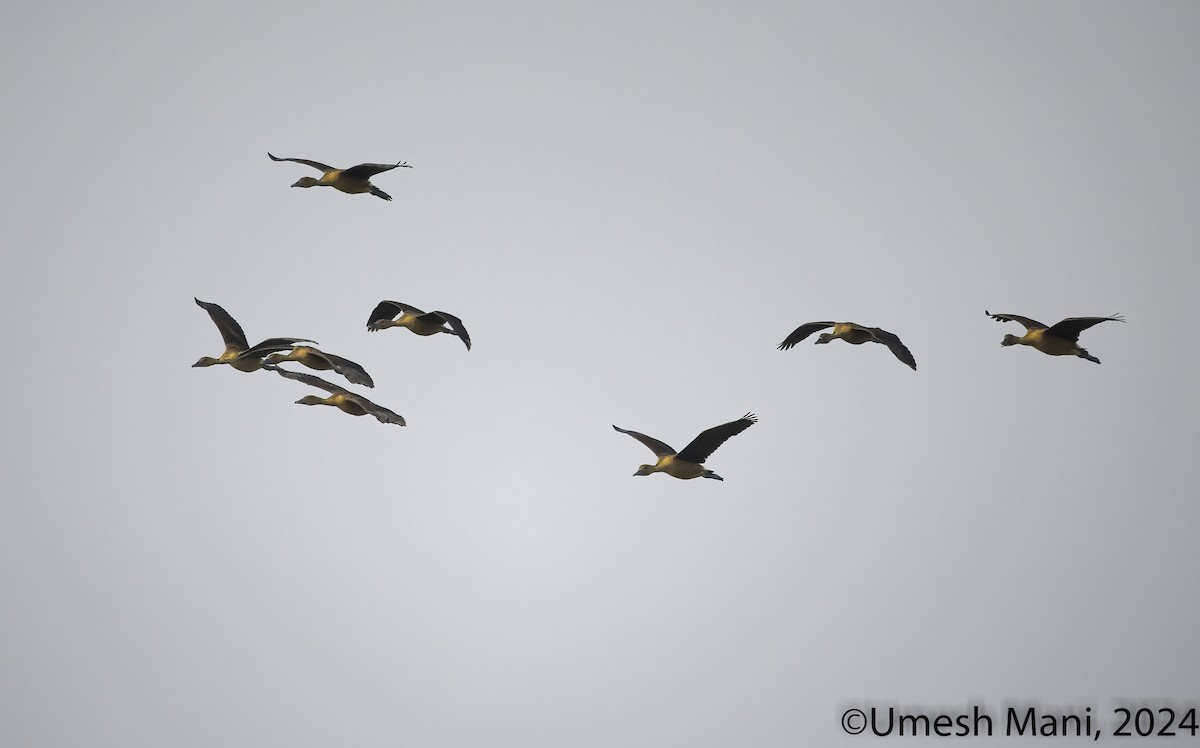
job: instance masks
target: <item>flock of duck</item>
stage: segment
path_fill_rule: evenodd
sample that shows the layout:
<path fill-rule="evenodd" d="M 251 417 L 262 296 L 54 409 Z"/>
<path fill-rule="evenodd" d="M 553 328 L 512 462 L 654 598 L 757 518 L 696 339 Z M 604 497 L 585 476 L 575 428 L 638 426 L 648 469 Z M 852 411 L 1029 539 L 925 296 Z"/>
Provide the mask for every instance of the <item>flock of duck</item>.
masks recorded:
<path fill-rule="evenodd" d="M 207 312 L 221 334 L 225 347 L 219 357 L 202 356 L 192 367 L 203 367 L 226 364 L 242 372 L 251 372 L 264 369 L 328 392 L 328 396 L 307 395 L 296 403 L 307 405 L 329 405 L 355 416 L 371 414 L 381 422 L 405 426 L 405 419 L 396 413 L 338 385 L 311 374 L 291 371 L 279 365 L 288 362 L 296 362 L 314 370 L 335 372 L 354 384 L 374 388 L 373 379 L 361 365 L 342 357 L 321 351 L 312 345 L 300 345 L 316 342 L 308 339 L 275 337 L 250 346 L 241 325 L 220 305 L 198 299 L 194 302 Z M 458 336 L 469 350 L 471 345 L 468 333 L 459 318 L 446 312 L 435 311 L 427 313 L 410 305 L 395 301 L 383 300 L 375 308 L 368 319 L 367 330 L 374 331 L 394 327 L 403 327 L 423 337 L 443 332 Z"/>
<path fill-rule="evenodd" d="M 328 396 L 305 395 L 296 404 L 331 406 L 353 416 L 372 415 L 382 423 L 406 426 L 405 418 L 359 394 L 311 374 L 286 369 L 281 365 L 291 361 L 317 371 L 332 371 L 353 384 L 373 388 L 374 381 L 361 364 L 318 350 L 309 339 L 274 337 L 251 346 L 238 322 L 220 305 L 195 299 L 195 303 L 206 311 L 222 336 L 225 347 L 219 357 L 202 356 L 193 367 L 226 365 L 243 372 L 266 370 L 327 392 Z M 656 455 L 656 463 L 639 465 L 635 477 L 660 472 L 679 479 L 706 478 L 724 480 L 703 464 L 720 445 L 758 421 L 752 412 L 739 419 L 705 430 L 678 452 L 658 439 L 613 425 L 614 429 L 639 441 Z M 1125 321 L 1119 314 L 1102 317 L 1069 317 L 1051 326 L 1016 314 L 984 314 L 1000 322 L 1018 322 L 1026 328 L 1023 336 L 1005 334 L 1001 346 L 1026 345 L 1051 356 L 1076 356 L 1098 364 L 1099 360 L 1078 344 L 1080 333 L 1104 321 Z M 402 302 L 383 300 L 370 313 L 366 327 L 372 332 L 400 326 L 422 337 L 445 333 L 459 337 L 469 352 L 472 340 L 459 317 L 442 311 L 426 312 Z M 820 334 L 814 343 L 823 344 L 839 339 L 856 346 L 869 342 L 885 345 L 898 360 L 916 371 L 916 359 L 895 333 L 850 322 L 816 321 L 800 325 L 776 347 L 787 351 L 818 331 L 833 328 Z M 363 163 L 342 170 L 308 159 L 280 158 L 268 153 L 272 161 L 301 163 L 323 172 L 320 178 L 304 176 L 291 187 L 329 186 L 349 194 L 370 194 L 389 201 L 393 198 L 372 184 L 369 178 L 395 168 L 411 168 L 405 161 L 394 164 Z"/>

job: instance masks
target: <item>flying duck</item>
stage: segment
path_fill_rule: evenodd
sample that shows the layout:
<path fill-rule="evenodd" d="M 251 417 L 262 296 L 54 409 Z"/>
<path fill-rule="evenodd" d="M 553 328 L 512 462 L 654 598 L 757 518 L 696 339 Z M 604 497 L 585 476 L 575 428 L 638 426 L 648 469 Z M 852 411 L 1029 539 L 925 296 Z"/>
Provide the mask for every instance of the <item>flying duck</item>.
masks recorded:
<path fill-rule="evenodd" d="M 815 332 L 824 328 L 833 327 L 833 331 L 829 333 L 822 333 L 814 343 L 824 344 L 836 339 L 841 339 L 853 345 L 858 345 L 868 342 L 880 343 L 886 345 L 896 358 L 916 371 L 917 366 L 914 358 L 909 350 L 896 335 L 880 328 L 867 327 L 849 322 L 840 323 L 827 321 L 805 323 L 798 327 L 776 347 L 780 350 L 788 350 Z"/>
<path fill-rule="evenodd" d="M 469 351 L 471 347 L 471 340 L 461 320 L 452 314 L 440 311 L 425 312 L 410 305 L 395 301 L 383 300 L 375 307 L 370 316 L 367 325 L 368 331 L 376 331 L 392 327 L 403 327 L 418 335 L 427 336 L 439 333 L 449 333 L 459 337 Z"/>
<path fill-rule="evenodd" d="M 399 162 L 395 164 L 382 164 L 366 163 L 343 169 L 339 169 L 317 162 L 305 159 L 276 157 L 268 152 L 268 156 L 275 162 L 288 161 L 303 164 L 324 172 L 320 178 L 304 176 L 290 186 L 305 188 L 317 186 L 331 186 L 343 192 L 352 194 L 369 193 L 385 200 L 391 201 L 392 197 L 376 187 L 370 181 L 371 176 L 397 168 L 413 168 L 405 162 Z"/>
<path fill-rule="evenodd" d="M 993 314 L 985 310 L 986 315 L 1000 322 L 1014 321 L 1022 324 L 1026 329 L 1025 334 L 1020 337 L 1007 333 L 1000 344 L 1005 347 L 1018 344 L 1030 346 L 1048 355 L 1074 355 L 1098 364 L 1102 362 L 1078 345 L 1078 339 L 1082 331 L 1105 321 L 1116 321 L 1125 322 L 1124 318 L 1118 314 L 1105 317 L 1071 317 L 1049 326 L 1026 317 L 1012 314 Z"/>
<path fill-rule="evenodd" d="M 718 474 L 702 466 L 706 459 L 722 444 L 731 437 L 744 431 L 758 420 L 751 412 L 738 420 L 705 430 L 696 437 L 682 450 L 677 452 L 665 443 L 647 435 L 613 426 L 616 431 L 632 436 L 654 452 L 657 457 L 656 464 L 641 464 L 633 476 L 645 476 L 657 472 L 662 472 L 679 479 L 691 479 L 699 477 L 723 480 Z"/>
<path fill-rule="evenodd" d="M 217 358 L 206 356 L 200 358 L 192 367 L 205 367 L 221 364 L 228 364 L 239 371 L 251 372 L 263 367 L 263 357 L 276 352 L 292 349 L 295 343 L 315 341 L 296 338 L 269 338 L 252 347 L 248 345 L 246 337 L 239 323 L 221 306 L 194 298 L 195 303 L 207 312 L 220 332 L 225 344 L 225 351 Z"/>
<path fill-rule="evenodd" d="M 274 365 L 267 365 L 263 367 L 275 372 L 281 376 L 313 386 L 331 393 L 327 398 L 314 395 L 306 395 L 295 403 L 305 405 L 327 405 L 335 407 L 346 413 L 354 416 L 371 415 L 382 423 L 406 426 L 405 419 L 392 411 L 376 404 L 364 397 L 351 392 L 337 385 L 310 374 L 290 371 Z"/>

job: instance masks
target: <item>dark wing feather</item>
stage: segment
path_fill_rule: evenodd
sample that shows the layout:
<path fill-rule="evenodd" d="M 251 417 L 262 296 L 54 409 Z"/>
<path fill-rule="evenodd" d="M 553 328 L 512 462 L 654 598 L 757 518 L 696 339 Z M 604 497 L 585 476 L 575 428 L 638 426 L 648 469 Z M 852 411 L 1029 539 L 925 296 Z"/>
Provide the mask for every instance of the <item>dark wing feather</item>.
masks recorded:
<path fill-rule="evenodd" d="M 354 395 L 353 398 L 365 407 L 369 413 L 382 423 L 406 426 L 406 422 L 404 418 L 398 414 L 384 407 L 374 403 L 361 396 Z"/>
<path fill-rule="evenodd" d="M 902 362 L 910 367 L 914 370 L 917 368 L 915 359 L 910 351 L 900 340 L 896 335 L 880 328 L 869 328 L 877 343 L 885 344 L 894 355 Z"/>
<path fill-rule="evenodd" d="M 356 165 L 343 170 L 342 173 L 349 177 L 368 179 L 372 176 L 384 172 L 400 167 L 407 168 L 413 168 L 404 162 L 399 162 L 395 164 L 385 164 L 365 163 Z"/>
<path fill-rule="evenodd" d="M 282 158 L 276 157 L 268 152 L 268 156 L 274 161 L 281 162 L 294 162 L 309 166 L 324 172 L 335 171 L 334 167 L 318 162 L 310 160 L 297 158 Z"/>
<path fill-rule="evenodd" d="M 1077 342 L 1081 332 L 1095 325 L 1105 321 L 1126 321 L 1118 314 L 1105 317 L 1073 317 L 1065 319 L 1048 328 L 1045 334 L 1054 336 Z"/>
<path fill-rule="evenodd" d="M 315 343 L 315 341 L 304 339 L 279 337 L 281 338 L 269 338 L 244 351 L 240 357 L 243 358 L 262 358 L 272 353 L 287 351 L 291 350 L 297 343 Z"/>
<path fill-rule="evenodd" d="M 424 314 L 423 311 L 409 305 L 397 301 L 383 300 L 372 311 L 367 324 L 368 329 L 375 330 L 374 324 L 383 320 L 390 320 L 402 312 L 406 312 L 416 314 Z"/>
<path fill-rule="evenodd" d="M 214 324 L 218 327 L 227 350 L 243 351 L 249 348 L 249 344 L 241 327 L 235 319 L 218 304 L 201 301 L 194 297 L 195 303 L 207 312 Z"/>
<path fill-rule="evenodd" d="M 834 326 L 835 322 L 822 321 L 820 322 L 810 322 L 801 325 L 788 335 L 782 343 L 777 346 L 777 350 L 787 350 L 793 347 L 816 331 L 829 327 Z"/>
<path fill-rule="evenodd" d="M 267 364 L 263 368 L 274 372 L 285 378 L 294 380 L 326 391 L 332 394 L 353 394 L 346 389 L 314 375 L 309 374 L 302 372 L 291 371 L 275 365 Z"/>
<path fill-rule="evenodd" d="M 613 425 L 613 428 L 617 431 L 631 436 L 646 446 L 658 456 L 672 455 L 676 454 L 675 450 L 665 443 L 654 438 L 641 433 L 621 428 Z"/>
<path fill-rule="evenodd" d="M 454 315 L 440 311 L 435 311 L 430 314 L 436 315 L 447 324 L 448 324 L 453 331 L 464 343 L 469 351 L 471 347 L 470 337 L 462 323 L 461 319 Z"/>
<path fill-rule="evenodd" d="M 352 383 L 372 388 L 374 384 L 372 378 L 361 365 L 339 356 L 323 352 L 319 352 L 332 366 L 334 371 L 343 376 Z"/>
<path fill-rule="evenodd" d="M 1023 325 L 1029 331 L 1047 329 L 1046 325 L 1030 318 L 1012 314 L 993 314 L 985 310 L 985 314 L 1001 322 L 1011 321 L 1015 321 Z"/>
<path fill-rule="evenodd" d="M 679 460 L 696 463 L 702 463 L 722 444 L 731 437 L 744 431 L 757 421 L 757 417 L 753 413 L 748 413 L 739 420 L 708 429 L 702 432 L 675 456 Z"/>

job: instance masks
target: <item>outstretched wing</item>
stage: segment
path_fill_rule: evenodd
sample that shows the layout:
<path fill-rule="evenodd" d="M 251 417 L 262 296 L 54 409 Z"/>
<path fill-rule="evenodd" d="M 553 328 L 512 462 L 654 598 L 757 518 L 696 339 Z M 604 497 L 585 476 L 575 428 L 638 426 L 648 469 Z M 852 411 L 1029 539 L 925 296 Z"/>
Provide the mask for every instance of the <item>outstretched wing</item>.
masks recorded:
<path fill-rule="evenodd" d="M 424 312 L 410 305 L 395 301 L 383 300 L 372 311 L 367 324 L 368 330 L 374 330 L 378 329 L 376 323 L 385 320 L 390 320 L 402 312 L 417 314 L 424 314 Z"/>
<path fill-rule="evenodd" d="M 828 327 L 834 326 L 836 322 L 821 321 L 819 322 L 810 322 L 801 325 L 788 335 L 782 343 L 777 346 L 777 350 L 787 350 L 793 347 L 815 332 Z"/>
<path fill-rule="evenodd" d="M 1045 334 L 1063 338 L 1076 343 L 1081 332 L 1095 325 L 1105 321 L 1116 321 L 1125 322 L 1124 318 L 1118 314 L 1105 317 L 1073 317 L 1065 319 L 1048 328 Z"/>
<path fill-rule="evenodd" d="M 753 413 L 749 413 L 740 419 L 703 431 L 676 456 L 678 460 L 696 463 L 702 463 L 722 444 L 731 437 L 744 431 L 757 421 L 757 417 Z"/>
<path fill-rule="evenodd" d="M 353 395 L 348 390 L 314 375 L 302 372 L 291 371 L 275 365 L 267 364 L 263 368 L 274 372 L 285 378 L 294 380 L 326 391 L 332 394 L 344 394 Z"/>
<path fill-rule="evenodd" d="M 334 167 L 318 162 L 310 160 L 297 158 L 282 158 L 276 157 L 268 152 L 268 156 L 274 161 L 279 162 L 294 162 L 309 166 L 324 172 L 335 171 Z"/>
<path fill-rule="evenodd" d="M 291 350 L 297 343 L 315 343 L 315 341 L 305 339 L 291 338 L 284 338 L 269 338 L 242 352 L 239 358 L 262 358 L 272 353 L 287 351 Z"/>
<path fill-rule="evenodd" d="M 366 163 L 353 166 L 343 170 L 342 174 L 354 178 L 369 179 L 371 176 L 397 168 L 413 168 L 405 162 L 399 162 L 395 164 L 384 164 Z"/>
<path fill-rule="evenodd" d="M 461 321 L 457 316 L 441 311 L 436 311 L 431 313 L 436 315 L 445 322 L 464 343 L 469 351 L 471 347 L 470 337 Z"/>
<path fill-rule="evenodd" d="M 1047 329 L 1046 325 L 1030 318 L 1012 314 L 993 314 L 985 310 L 985 314 L 1001 322 L 1012 321 L 1018 322 L 1024 326 L 1029 331 Z"/>
<path fill-rule="evenodd" d="M 621 428 L 613 425 L 613 428 L 617 431 L 631 436 L 646 446 L 658 456 L 672 455 L 676 454 L 675 450 L 665 443 L 654 438 L 641 433 Z"/>
<path fill-rule="evenodd" d="M 335 372 L 345 377 L 349 382 L 371 388 L 375 387 L 372 378 L 361 365 L 342 357 L 324 352 L 319 352 L 329 363 Z"/>
<path fill-rule="evenodd" d="M 915 359 L 910 351 L 900 340 L 896 335 L 880 328 L 869 328 L 876 341 L 886 345 L 893 354 L 902 362 L 914 370 L 917 368 Z"/>
<path fill-rule="evenodd" d="M 406 426 L 406 422 L 404 418 L 398 414 L 384 407 L 374 403 L 361 396 L 356 396 L 353 397 L 368 410 L 367 411 L 382 423 Z"/>
<path fill-rule="evenodd" d="M 250 347 L 240 324 L 219 304 L 204 302 L 194 297 L 195 303 L 207 312 L 220 332 L 227 351 L 244 351 Z"/>

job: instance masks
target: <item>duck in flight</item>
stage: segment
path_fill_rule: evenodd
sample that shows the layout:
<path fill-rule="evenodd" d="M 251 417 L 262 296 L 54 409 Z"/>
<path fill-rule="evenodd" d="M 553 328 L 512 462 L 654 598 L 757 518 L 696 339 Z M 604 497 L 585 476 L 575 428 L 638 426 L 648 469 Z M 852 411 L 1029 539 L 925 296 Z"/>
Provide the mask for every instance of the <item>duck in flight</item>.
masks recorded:
<path fill-rule="evenodd" d="M 192 367 L 206 367 L 221 364 L 227 364 L 242 372 L 253 372 L 263 367 L 263 358 L 269 354 L 292 349 L 295 343 L 314 342 L 306 339 L 292 338 L 269 338 L 253 346 L 249 346 L 247 339 L 240 325 L 224 308 L 219 305 L 194 298 L 195 303 L 207 312 L 220 332 L 226 347 L 219 357 L 202 356 Z"/>
<path fill-rule="evenodd" d="M 329 396 L 306 395 L 295 403 L 305 405 L 326 405 L 335 407 L 343 412 L 354 416 L 371 415 L 382 423 L 406 426 L 405 419 L 398 414 L 363 397 L 314 375 L 286 370 L 280 367 L 268 364 L 263 367 L 285 378 L 294 380 L 330 392 Z"/>
<path fill-rule="evenodd" d="M 439 333 L 449 333 L 459 337 L 469 351 L 471 347 L 471 341 L 468 333 L 458 317 L 442 311 L 425 312 L 410 305 L 395 301 L 383 300 L 375 307 L 368 320 L 367 329 L 372 332 L 392 327 L 403 327 L 418 335 L 427 336 Z"/>
<path fill-rule="evenodd" d="M 917 368 L 915 359 L 909 350 L 896 335 L 880 328 L 868 327 L 849 322 L 840 322 L 821 321 L 806 323 L 798 327 L 777 346 L 778 350 L 788 350 L 818 330 L 833 327 L 833 332 L 822 333 L 814 343 L 824 344 L 836 339 L 841 339 L 853 345 L 858 345 L 868 342 L 880 343 L 886 345 L 896 358 L 914 370 Z"/>
<path fill-rule="evenodd" d="M 284 353 L 274 353 L 266 357 L 263 361 L 263 365 L 277 365 L 286 361 L 295 361 L 311 369 L 318 370 L 332 370 L 344 377 L 351 383 L 373 388 L 374 384 L 372 378 L 361 365 L 347 359 L 321 351 L 311 346 L 299 345 Z"/>
<path fill-rule="evenodd" d="M 723 480 L 717 473 L 703 467 L 705 460 L 722 444 L 731 437 L 742 432 L 758 421 L 753 413 L 748 413 L 741 419 L 705 430 L 696 437 L 682 450 L 678 452 L 663 442 L 641 433 L 613 426 L 616 431 L 632 436 L 654 452 L 657 458 L 656 464 L 641 464 L 633 476 L 646 476 L 656 472 L 662 472 L 679 479 L 691 479 L 699 477 Z"/>
<path fill-rule="evenodd" d="M 1006 333 L 1000 344 L 1005 347 L 1020 344 L 1032 347 L 1046 354 L 1055 356 L 1072 355 L 1100 364 L 1100 360 L 1078 345 L 1078 340 L 1081 332 L 1104 321 L 1116 321 L 1125 322 L 1124 318 L 1118 314 L 1105 317 L 1070 317 L 1050 326 L 1029 318 L 1012 314 L 993 314 L 985 310 L 986 315 L 1000 322 L 1014 321 L 1021 323 L 1027 330 L 1021 337 Z"/>
<path fill-rule="evenodd" d="M 277 162 L 285 161 L 300 163 L 324 172 L 320 178 L 305 176 L 290 186 L 305 188 L 317 186 L 331 186 L 343 192 L 351 194 L 369 193 L 385 200 L 391 201 L 392 197 L 369 182 L 371 177 L 395 168 L 413 168 L 405 162 L 399 162 L 395 164 L 382 164 L 366 163 L 343 169 L 339 169 L 311 160 L 296 158 L 278 158 L 268 152 L 268 157 Z"/>

